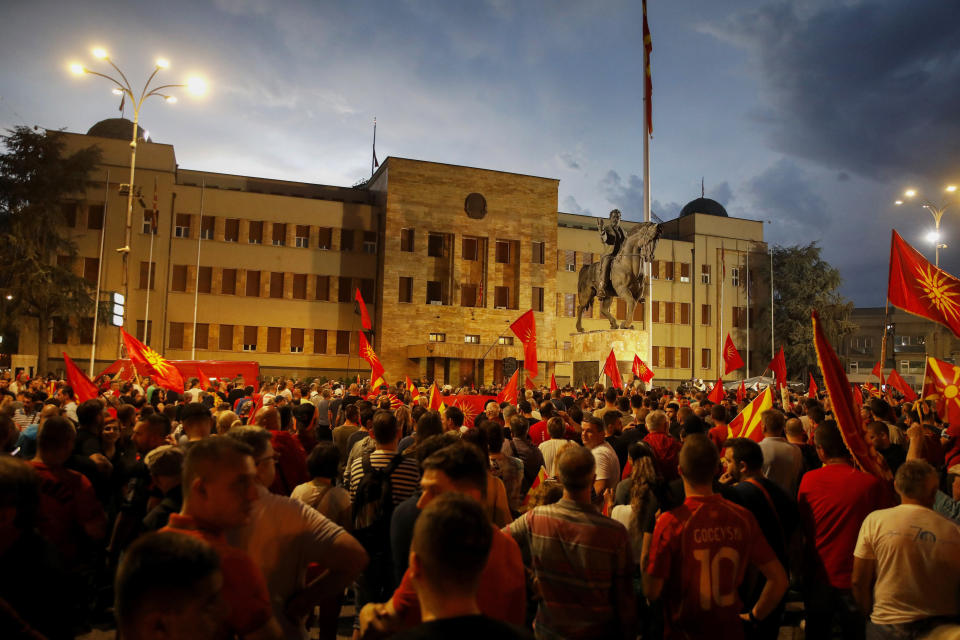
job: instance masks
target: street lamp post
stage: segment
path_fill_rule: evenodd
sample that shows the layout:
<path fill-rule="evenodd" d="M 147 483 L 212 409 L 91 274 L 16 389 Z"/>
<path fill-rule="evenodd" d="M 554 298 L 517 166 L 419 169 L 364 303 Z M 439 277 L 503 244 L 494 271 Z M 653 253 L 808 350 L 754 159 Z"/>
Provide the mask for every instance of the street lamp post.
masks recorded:
<path fill-rule="evenodd" d="M 89 74 L 106 79 L 115 85 L 113 93 L 129 100 L 133 110 L 133 125 L 130 145 L 131 151 L 129 181 L 127 188 L 127 207 L 125 225 L 124 246 L 116 250 L 122 254 L 122 284 L 123 294 L 129 309 L 129 256 L 131 248 L 132 220 L 136 155 L 138 142 L 139 115 L 144 102 L 152 96 L 156 96 L 171 104 L 177 101 L 175 96 L 164 93 L 165 90 L 185 87 L 194 94 L 203 94 L 206 89 L 206 83 L 200 78 L 190 78 L 186 83 L 161 85 L 151 88 L 151 84 L 160 70 L 169 68 L 169 61 L 159 57 L 155 62 L 155 67 L 138 96 L 126 76 L 102 48 L 95 48 L 91 52 L 96 59 L 105 61 L 119 74 L 120 80 L 110 75 L 91 70 L 80 64 L 74 63 L 70 65 L 71 71 L 77 75 Z M 118 356 L 122 354 L 122 336 L 118 345 Z M 152 277 L 152 269 L 148 268 L 148 288 Z"/>
<path fill-rule="evenodd" d="M 940 226 L 942 217 L 951 204 L 950 202 L 946 202 L 938 206 L 926 199 L 920 199 L 921 206 L 929 211 L 934 218 L 935 226 L 934 230 L 927 234 L 926 239 L 935 245 L 935 266 L 939 267 L 939 253 L 941 248 L 947 248 L 947 245 L 941 242 Z M 911 188 L 904 191 L 904 198 L 911 199 L 917 197 L 917 190 Z M 949 194 L 955 194 L 957 190 L 957 185 L 949 185 L 943 190 Z M 898 199 L 894 203 L 899 206 L 904 204 L 904 199 Z"/>

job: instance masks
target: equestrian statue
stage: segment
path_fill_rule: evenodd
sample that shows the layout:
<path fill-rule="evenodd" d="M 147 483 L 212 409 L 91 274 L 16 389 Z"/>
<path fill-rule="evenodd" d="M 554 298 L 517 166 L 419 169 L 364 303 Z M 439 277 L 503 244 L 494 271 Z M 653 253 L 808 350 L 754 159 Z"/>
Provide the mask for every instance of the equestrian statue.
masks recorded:
<path fill-rule="evenodd" d="M 612 329 L 631 329 L 635 306 L 644 300 L 646 288 L 643 264 L 652 261 L 657 241 L 660 235 L 660 227 L 653 223 L 639 223 L 626 234 L 620 224 L 621 212 L 615 208 L 609 215 L 609 221 L 605 224 L 598 219 L 598 227 L 603 243 L 612 247 L 611 251 L 602 257 L 600 261 L 581 267 L 578 280 L 577 332 L 584 332 L 581 320 L 583 311 L 591 305 L 596 297 L 601 303 L 600 312 L 610 323 Z M 626 319 L 618 326 L 617 320 L 610 312 L 610 306 L 615 296 L 626 300 Z"/>

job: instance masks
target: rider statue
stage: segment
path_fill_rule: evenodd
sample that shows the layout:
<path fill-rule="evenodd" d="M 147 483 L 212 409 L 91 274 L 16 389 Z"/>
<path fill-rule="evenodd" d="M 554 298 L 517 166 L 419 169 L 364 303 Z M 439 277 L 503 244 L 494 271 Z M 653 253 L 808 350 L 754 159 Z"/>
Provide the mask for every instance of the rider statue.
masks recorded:
<path fill-rule="evenodd" d="M 617 209 L 613 209 L 609 215 L 609 222 L 605 224 L 601 219 L 596 220 L 603 244 L 612 246 L 611 252 L 601 258 L 597 298 L 602 300 L 615 294 L 608 290 L 608 286 L 611 264 L 613 259 L 620 251 L 626 236 L 620 224 L 621 212 Z"/>

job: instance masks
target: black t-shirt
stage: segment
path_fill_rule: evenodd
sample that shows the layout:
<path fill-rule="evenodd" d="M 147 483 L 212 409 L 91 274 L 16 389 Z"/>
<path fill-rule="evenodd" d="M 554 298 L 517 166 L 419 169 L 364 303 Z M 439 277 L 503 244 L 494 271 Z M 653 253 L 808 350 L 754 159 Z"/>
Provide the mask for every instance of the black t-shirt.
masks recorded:
<path fill-rule="evenodd" d="M 418 490 L 413 495 L 396 505 L 392 514 L 390 524 L 390 540 L 396 584 L 400 583 L 408 565 L 410 548 L 412 543 L 413 529 L 420 512 L 417 506 L 422 492 Z"/>
<path fill-rule="evenodd" d="M 786 545 L 799 525 L 799 515 L 797 503 L 777 484 L 765 478 L 757 478 L 764 490 L 747 480 L 743 480 L 732 486 L 725 487 L 720 491 L 724 497 L 747 509 L 754 515 L 763 534 L 772 549 L 784 565 L 788 567 Z"/>
<path fill-rule="evenodd" d="M 448 640 L 453 637 L 459 640 L 533 640 L 533 634 L 525 629 L 480 615 L 470 615 L 453 618 L 442 619 L 423 623 L 393 636 L 394 640 Z"/>
<path fill-rule="evenodd" d="M 906 460 L 906 453 L 900 445 L 895 444 L 891 444 L 888 448 L 880 452 L 884 458 L 891 472 L 895 474 L 900 465 L 902 465 Z"/>

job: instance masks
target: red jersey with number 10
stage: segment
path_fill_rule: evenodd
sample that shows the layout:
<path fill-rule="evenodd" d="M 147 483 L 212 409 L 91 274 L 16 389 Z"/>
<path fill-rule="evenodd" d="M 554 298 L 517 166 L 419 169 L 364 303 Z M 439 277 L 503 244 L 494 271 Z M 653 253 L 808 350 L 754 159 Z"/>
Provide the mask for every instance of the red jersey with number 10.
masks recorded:
<path fill-rule="evenodd" d="M 651 576 L 665 580 L 662 595 L 665 613 L 665 639 L 706 638 L 713 640 L 739 640 L 743 638 L 743 630 L 739 615 L 742 604 L 737 592 L 748 564 L 761 565 L 776 558 L 761 532 L 755 518 L 749 511 L 717 495 L 687 497 L 683 505 L 662 515 L 656 523 L 646 570 Z"/>

